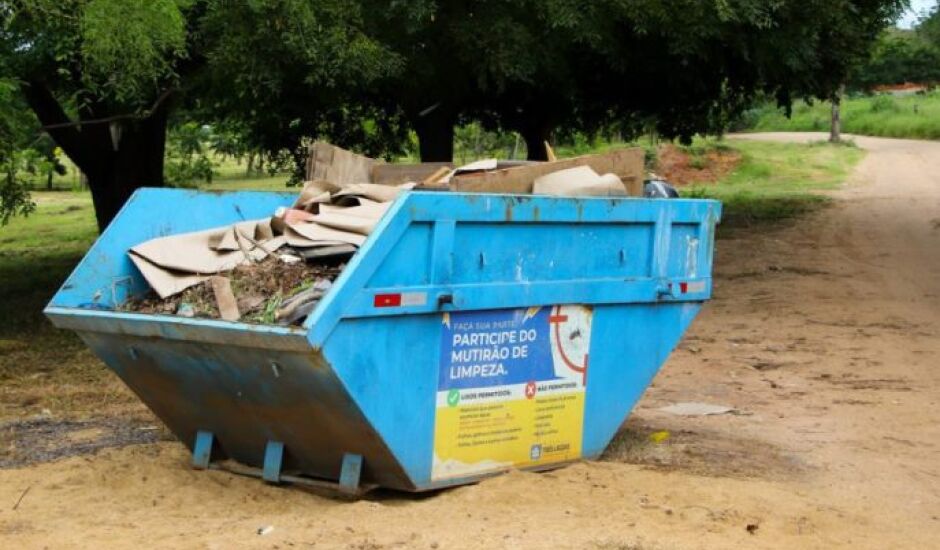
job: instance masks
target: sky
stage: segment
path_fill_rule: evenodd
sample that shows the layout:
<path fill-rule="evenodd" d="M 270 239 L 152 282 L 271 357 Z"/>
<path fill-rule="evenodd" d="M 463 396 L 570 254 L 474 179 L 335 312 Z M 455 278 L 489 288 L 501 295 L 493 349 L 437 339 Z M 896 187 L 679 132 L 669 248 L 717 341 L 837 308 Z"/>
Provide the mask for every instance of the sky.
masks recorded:
<path fill-rule="evenodd" d="M 911 28 L 916 22 L 920 13 L 927 10 L 933 6 L 937 0 L 910 0 L 911 7 L 905 15 L 901 19 L 897 25 L 903 28 Z"/>

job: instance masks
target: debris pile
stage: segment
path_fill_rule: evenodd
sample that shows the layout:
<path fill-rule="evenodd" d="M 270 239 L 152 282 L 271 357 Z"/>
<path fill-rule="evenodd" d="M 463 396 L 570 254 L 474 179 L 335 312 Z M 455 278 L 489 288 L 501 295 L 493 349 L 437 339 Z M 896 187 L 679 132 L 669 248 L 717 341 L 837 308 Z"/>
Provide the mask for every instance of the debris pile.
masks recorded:
<path fill-rule="evenodd" d="M 562 196 L 618 196 L 642 194 L 642 150 L 632 149 L 543 163 L 500 162 L 493 158 L 454 168 L 446 164 L 390 165 L 318 141 L 311 148 L 307 170 L 307 182 L 292 207 L 278 208 L 269 218 L 245 221 L 214 229 L 154 238 L 130 248 L 129 256 L 153 291 L 145 296 L 130 298 L 121 308 L 128 311 L 271 324 L 300 324 L 311 312 L 399 194 L 416 187 L 467 192 L 535 193 Z"/>
<path fill-rule="evenodd" d="M 252 323 L 267 324 L 292 324 L 302 321 L 318 302 L 341 272 L 346 264 L 325 265 L 313 264 L 297 261 L 288 263 L 275 256 L 270 256 L 259 262 L 237 266 L 226 277 L 218 276 L 191 287 L 177 294 L 161 299 L 154 291 L 141 298 L 132 299 L 125 303 L 123 309 L 140 313 L 177 315 L 185 317 L 210 318 L 225 318 L 221 313 L 216 291 L 211 279 L 228 279 L 238 316 L 235 320 Z"/>
<path fill-rule="evenodd" d="M 273 324 L 300 324 L 329 289 L 344 264 L 365 240 L 396 196 L 415 185 L 382 186 L 368 183 L 342 185 L 316 180 L 307 183 L 292 208 L 278 208 L 271 218 L 240 222 L 230 226 L 152 239 L 131 248 L 128 254 L 154 292 L 140 299 L 127 300 L 123 308 L 130 311 Z"/>

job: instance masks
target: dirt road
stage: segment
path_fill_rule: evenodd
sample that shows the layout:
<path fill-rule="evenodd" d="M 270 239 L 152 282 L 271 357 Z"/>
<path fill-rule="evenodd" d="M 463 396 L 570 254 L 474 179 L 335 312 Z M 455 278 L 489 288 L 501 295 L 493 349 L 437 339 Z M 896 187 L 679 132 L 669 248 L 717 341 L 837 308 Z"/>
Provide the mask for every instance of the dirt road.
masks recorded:
<path fill-rule="evenodd" d="M 173 442 L 142 444 L 0 473 L 0 546 L 7 548 L 155 546 L 205 548 L 259 547 L 376 548 L 937 548 L 940 544 L 940 164 L 940 143 L 858 138 L 857 143 L 870 151 L 832 207 L 792 225 L 761 232 L 738 231 L 718 242 L 716 298 L 704 310 L 602 462 L 583 463 L 545 474 L 515 473 L 423 498 L 384 493 L 352 504 L 220 473 L 190 471 L 183 446 Z M 740 414 L 692 418 L 672 416 L 656 409 L 681 400 L 732 405 Z M 662 443 L 651 442 L 650 433 L 669 431 Z M 746 139 L 807 139 L 780 134 Z"/>

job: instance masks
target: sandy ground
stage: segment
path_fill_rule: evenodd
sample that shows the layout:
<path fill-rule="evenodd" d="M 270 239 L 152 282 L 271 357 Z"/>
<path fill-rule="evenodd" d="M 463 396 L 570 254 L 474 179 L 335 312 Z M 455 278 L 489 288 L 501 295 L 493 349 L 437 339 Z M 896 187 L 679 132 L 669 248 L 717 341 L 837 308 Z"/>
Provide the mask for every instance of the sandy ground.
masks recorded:
<path fill-rule="evenodd" d="M 856 142 L 870 152 L 846 187 L 835 193 L 836 205 L 797 224 L 761 233 L 739 231 L 718 242 L 716 297 L 703 312 L 601 462 L 581 463 L 546 474 L 512 473 L 475 485 L 424 496 L 378 493 L 363 501 L 348 502 L 222 473 L 190 471 L 184 447 L 171 441 L 126 446 L 23 468 L 0 470 L 0 548 L 178 547 L 183 548 L 486 548 L 940 548 L 940 168 L 940 143 L 860 138 Z M 695 418 L 675 417 L 656 409 L 681 400 L 733 405 L 739 414 Z M 651 443 L 649 434 L 668 430 L 666 441 Z M 808 139 L 780 134 L 747 139 Z"/>

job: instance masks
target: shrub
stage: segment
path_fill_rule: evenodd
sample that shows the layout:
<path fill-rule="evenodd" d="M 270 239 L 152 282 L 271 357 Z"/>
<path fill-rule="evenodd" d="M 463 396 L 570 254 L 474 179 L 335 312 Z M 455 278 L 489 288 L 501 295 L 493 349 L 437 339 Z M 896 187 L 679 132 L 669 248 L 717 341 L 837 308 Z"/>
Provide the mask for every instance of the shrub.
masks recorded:
<path fill-rule="evenodd" d="M 870 111 L 874 113 L 891 112 L 897 112 L 901 110 L 894 98 L 889 95 L 877 95 L 872 101 L 870 107 Z"/>

